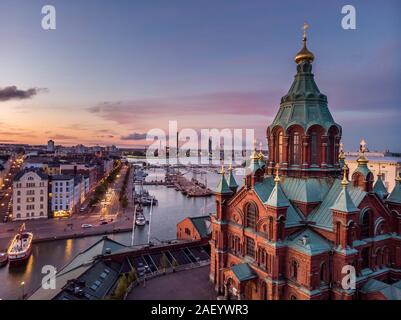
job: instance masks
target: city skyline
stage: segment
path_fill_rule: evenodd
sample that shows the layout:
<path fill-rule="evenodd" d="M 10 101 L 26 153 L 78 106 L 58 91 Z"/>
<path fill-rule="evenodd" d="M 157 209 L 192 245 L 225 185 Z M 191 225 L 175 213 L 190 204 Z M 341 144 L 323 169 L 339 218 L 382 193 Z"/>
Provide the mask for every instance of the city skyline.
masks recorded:
<path fill-rule="evenodd" d="M 314 71 L 321 92 L 328 96 L 329 106 L 336 121 L 343 125 L 343 141 L 347 150 L 355 150 L 363 137 L 371 150 L 384 150 L 401 151 L 396 132 L 400 112 L 397 102 L 398 84 L 401 79 L 401 65 L 396 54 L 401 46 L 398 13 L 401 5 L 395 1 L 387 1 L 378 6 L 372 3 L 353 1 L 357 11 L 357 30 L 345 30 L 341 28 L 341 3 L 337 0 L 324 5 L 315 0 L 300 3 L 255 1 L 250 5 L 241 0 L 234 3 L 205 1 L 200 4 L 181 1 L 147 3 L 122 1 L 117 5 L 110 3 L 99 4 L 92 0 L 84 3 L 52 1 L 57 10 L 57 30 L 44 32 L 40 27 L 42 2 L 4 1 L 0 6 L 8 9 L 0 11 L 0 25 L 13 27 L 0 28 L 0 38 L 4 39 L 0 56 L 0 105 L 3 111 L 0 117 L 0 143 L 18 143 L 43 144 L 50 138 L 63 145 L 89 144 L 112 144 L 123 147 L 143 145 L 143 134 L 155 127 L 166 129 L 169 120 L 177 120 L 180 128 L 255 128 L 257 140 L 265 142 L 265 126 L 272 121 L 279 106 L 280 98 L 286 94 L 296 70 L 293 56 L 300 50 L 302 37 L 301 27 L 305 19 L 310 24 L 308 46 L 315 55 Z"/>

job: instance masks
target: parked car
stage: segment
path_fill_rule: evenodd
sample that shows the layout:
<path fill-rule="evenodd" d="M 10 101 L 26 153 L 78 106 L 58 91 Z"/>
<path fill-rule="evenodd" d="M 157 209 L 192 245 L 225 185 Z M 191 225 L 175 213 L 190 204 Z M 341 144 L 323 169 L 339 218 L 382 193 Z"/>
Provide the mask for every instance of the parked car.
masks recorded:
<path fill-rule="evenodd" d="M 81 227 L 85 229 L 88 228 L 92 228 L 93 227 L 92 224 L 82 224 Z"/>
<path fill-rule="evenodd" d="M 79 211 L 81 212 L 81 213 L 85 211 L 85 208 L 83 207 L 81 207 Z"/>
<path fill-rule="evenodd" d="M 101 220 L 100 225 L 104 225 L 109 223 L 106 221 L 102 221 Z"/>

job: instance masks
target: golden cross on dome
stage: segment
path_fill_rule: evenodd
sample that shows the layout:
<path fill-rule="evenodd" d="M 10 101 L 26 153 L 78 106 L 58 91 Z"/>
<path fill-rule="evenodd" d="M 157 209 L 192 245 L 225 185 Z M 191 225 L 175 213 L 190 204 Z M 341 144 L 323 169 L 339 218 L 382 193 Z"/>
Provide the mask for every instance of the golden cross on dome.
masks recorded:
<path fill-rule="evenodd" d="M 220 174 L 223 175 L 225 174 L 224 165 L 222 165 L 221 168 Z"/>
<path fill-rule="evenodd" d="M 306 22 L 304 22 L 304 24 L 302 28 L 303 30 L 303 37 L 305 41 L 306 39 L 306 37 L 307 31 L 309 27 L 308 23 Z"/>
<path fill-rule="evenodd" d="M 360 150 L 363 155 L 366 151 L 366 143 L 364 139 L 362 139 L 360 143 Z"/>
<path fill-rule="evenodd" d="M 275 183 L 279 183 L 280 182 L 279 171 L 279 166 L 277 163 L 275 167 L 276 169 L 276 174 L 274 180 Z"/>

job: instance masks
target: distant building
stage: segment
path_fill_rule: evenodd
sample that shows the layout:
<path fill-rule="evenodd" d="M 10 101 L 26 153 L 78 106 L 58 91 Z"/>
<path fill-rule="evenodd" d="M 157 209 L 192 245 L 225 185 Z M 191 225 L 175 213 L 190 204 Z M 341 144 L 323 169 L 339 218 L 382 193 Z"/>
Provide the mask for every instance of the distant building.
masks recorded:
<path fill-rule="evenodd" d="M 52 152 L 56 151 L 55 150 L 55 144 L 53 140 L 49 140 L 47 144 L 47 151 Z"/>
<path fill-rule="evenodd" d="M 12 216 L 13 220 L 23 220 L 43 218 L 48 218 L 48 176 L 39 169 L 27 169 L 21 171 L 14 177 L 13 186 L 13 211 Z"/>
<path fill-rule="evenodd" d="M 385 156 L 381 157 L 376 157 L 370 156 L 368 166 L 370 170 L 373 174 L 375 183 L 377 181 L 379 174 L 387 190 L 387 191 L 391 192 L 395 186 L 395 179 L 400 176 L 401 172 L 401 158 L 397 157 L 391 157 Z M 358 167 L 357 157 L 347 157 L 346 162 L 348 166 L 350 171 L 352 172 Z"/>
<path fill-rule="evenodd" d="M 188 217 L 183 220 L 177 224 L 177 239 L 182 240 L 200 240 L 209 238 L 211 234 L 211 227 L 210 216 L 202 216 L 200 217 Z"/>

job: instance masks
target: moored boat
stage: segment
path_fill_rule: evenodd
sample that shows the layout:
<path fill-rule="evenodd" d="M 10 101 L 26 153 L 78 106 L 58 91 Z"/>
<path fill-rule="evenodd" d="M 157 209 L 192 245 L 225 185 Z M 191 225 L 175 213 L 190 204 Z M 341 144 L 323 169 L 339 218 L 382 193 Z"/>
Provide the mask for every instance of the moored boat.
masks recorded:
<path fill-rule="evenodd" d="M 32 246 L 33 234 L 29 232 L 20 232 L 16 234 L 12 240 L 7 252 L 10 266 L 22 264 L 28 260 L 32 252 Z"/>
<path fill-rule="evenodd" d="M 8 262 L 8 256 L 7 252 L 0 252 L 0 267 L 5 266 Z"/>
<path fill-rule="evenodd" d="M 142 214 L 137 214 L 136 219 L 135 221 L 136 225 L 140 226 L 144 226 L 146 223 L 146 219 L 144 215 Z"/>

